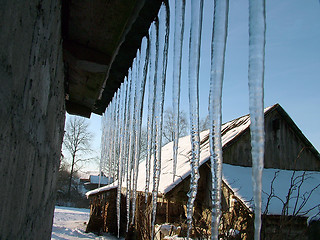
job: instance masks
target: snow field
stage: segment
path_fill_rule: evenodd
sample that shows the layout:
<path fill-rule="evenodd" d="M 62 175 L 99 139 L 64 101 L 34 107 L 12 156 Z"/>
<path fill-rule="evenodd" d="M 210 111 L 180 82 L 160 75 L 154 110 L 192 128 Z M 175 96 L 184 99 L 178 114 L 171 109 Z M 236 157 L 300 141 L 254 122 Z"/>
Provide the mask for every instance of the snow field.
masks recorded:
<path fill-rule="evenodd" d="M 75 240 L 79 239 L 84 240 L 89 239 L 110 240 L 114 240 L 118 238 L 108 234 L 104 234 L 103 236 L 98 236 L 92 233 L 87 233 L 85 232 L 87 224 L 89 220 L 90 214 L 90 210 L 88 209 L 77 208 L 65 207 L 56 206 L 55 208 L 51 239 L 58 240 Z"/>

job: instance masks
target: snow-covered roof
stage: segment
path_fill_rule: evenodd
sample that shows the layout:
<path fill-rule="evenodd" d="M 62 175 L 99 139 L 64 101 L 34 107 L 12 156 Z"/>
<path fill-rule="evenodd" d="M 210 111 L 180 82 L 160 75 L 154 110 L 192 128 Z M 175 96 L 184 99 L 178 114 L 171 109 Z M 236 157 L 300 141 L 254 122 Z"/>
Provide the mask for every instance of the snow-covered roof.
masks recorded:
<path fill-rule="evenodd" d="M 179 139 L 177 166 L 175 181 L 173 181 L 173 174 L 172 170 L 173 162 L 172 158 L 173 152 L 173 142 L 167 144 L 162 148 L 161 157 L 161 173 L 159 187 L 159 192 L 164 194 L 168 192 L 190 175 L 191 169 L 190 165 L 191 149 L 190 136 L 186 136 Z M 245 131 L 250 125 L 250 118 L 248 114 L 244 116 L 233 120 L 226 123 L 222 125 L 222 140 L 223 146 L 225 145 Z M 209 130 L 206 130 L 200 133 L 201 145 L 200 166 L 204 163 L 209 160 L 210 153 L 209 144 Z M 139 166 L 138 182 L 137 189 L 139 191 L 145 191 L 145 186 L 146 172 L 145 161 L 142 161 Z M 96 194 L 97 192 L 106 191 L 109 185 L 99 189 L 91 191 L 86 194 L 88 196 L 92 194 Z M 153 163 L 151 163 L 151 174 L 153 171 Z M 273 106 L 265 109 L 265 112 L 272 108 Z M 151 179 L 150 186 L 152 186 L 152 176 Z M 125 182 L 121 185 L 125 188 Z M 115 187 L 114 182 L 112 185 Z"/>
<path fill-rule="evenodd" d="M 89 179 L 91 175 L 97 176 L 101 173 L 97 170 L 91 170 L 93 171 L 89 171 L 83 172 L 79 171 L 78 174 L 81 180 L 82 179 Z"/>
<path fill-rule="evenodd" d="M 101 176 L 96 176 L 90 175 L 90 183 L 93 184 L 100 184 L 98 183 L 105 185 L 110 183 L 110 181 L 109 177 L 102 176 L 100 177 Z"/>
<path fill-rule="evenodd" d="M 161 155 L 161 173 L 159 185 L 159 193 L 165 194 L 170 191 L 190 175 L 191 171 L 190 163 L 191 155 L 191 149 L 190 136 L 186 136 L 179 139 L 178 153 L 176 175 L 174 182 L 173 179 L 173 142 L 167 144 L 162 148 Z M 223 164 L 223 178 L 225 182 L 250 209 L 252 206 L 250 201 L 252 198 L 251 173 L 251 167 L 244 167 L 234 166 L 227 164 Z M 250 125 L 250 118 L 248 114 L 244 116 L 226 123 L 222 125 L 222 145 L 225 146 L 246 131 Z M 209 160 L 210 155 L 209 140 L 209 129 L 200 133 L 201 144 L 200 161 L 200 166 Z M 285 181 L 289 181 L 293 171 L 281 171 L 278 173 L 279 183 L 283 183 L 283 185 L 278 184 L 274 185 L 281 194 L 287 193 Z M 145 192 L 146 168 L 145 161 L 140 163 L 138 177 L 137 191 Z M 277 170 L 271 169 L 265 169 L 263 178 L 264 182 L 263 191 L 268 192 L 272 178 Z M 89 192 L 88 191 L 87 196 L 118 187 L 116 182 L 112 184 Z M 320 177 L 319 173 L 313 173 L 307 172 L 311 174 L 306 181 L 306 183 L 318 181 L 320 184 Z M 268 213 L 279 214 L 279 204 L 277 204 L 270 206 Z M 151 163 L 150 192 L 152 191 L 153 181 L 152 175 L 153 171 L 153 163 Z M 320 188 L 313 195 L 318 198 L 312 198 L 311 202 L 315 199 L 320 199 L 319 192 Z M 264 109 L 265 113 L 279 105 L 275 105 Z M 271 203 L 282 202 L 274 197 L 271 202 Z M 308 191 L 309 188 L 303 184 L 303 191 Z M 297 176 L 303 172 L 296 172 L 296 177 Z M 125 182 L 121 185 L 125 188 Z M 313 186 L 311 184 L 307 186 Z"/>
<path fill-rule="evenodd" d="M 88 198 L 91 195 L 98 194 L 96 193 L 108 191 L 112 189 L 114 189 L 118 187 L 118 181 L 114 181 L 114 182 L 106 186 L 95 189 L 92 190 L 87 192 L 86 195 Z"/>
<path fill-rule="evenodd" d="M 190 163 L 191 155 L 191 147 L 190 136 L 186 136 L 179 139 L 178 153 L 176 174 L 175 181 L 173 181 L 173 142 L 167 144 L 162 148 L 161 155 L 161 173 L 159 185 L 159 192 L 165 194 L 172 190 L 176 186 L 186 178 L 190 175 L 191 171 Z M 233 120 L 226 123 L 222 125 L 221 133 L 222 137 L 222 145 L 224 146 L 229 143 L 238 136 L 242 134 L 245 130 L 249 128 L 250 124 L 250 118 L 248 114 L 244 116 Z M 201 145 L 200 160 L 199 162 L 200 166 L 209 160 L 210 155 L 209 140 L 209 130 L 206 130 L 200 133 L 200 141 Z M 144 191 L 145 185 L 146 173 L 145 162 L 142 162 L 139 167 L 138 183 L 137 190 L 140 191 Z M 265 109 L 265 113 L 273 107 L 273 106 Z M 151 174 L 153 171 L 153 164 L 151 164 Z M 150 186 L 152 186 L 152 176 L 151 178 Z"/>
<path fill-rule="evenodd" d="M 264 212 L 268 205 L 268 211 L 265 213 L 272 214 L 281 214 L 285 203 L 288 195 L 289 197 L 288 210 L 287 215 L 304 215 L 310 217 L 314 216 L 320 212 L 320 172 L 284 170 L 275 169 L 263 169 L 262 188 L 262 211 Z M 252 179 L 251 175 L 252 171 L 252 167 L 243 167 L 227 164 L 223 164 L 223 181 L 234 191 L 235 195 L 241 199 L 252 211 L 253 207 L 253 202 Z M 289 189 L 291 193 L 289 195 Z M 270 199 L 268 204 L 268 198 Z M 307 211 L 313 208 L 313 210 Z"/>

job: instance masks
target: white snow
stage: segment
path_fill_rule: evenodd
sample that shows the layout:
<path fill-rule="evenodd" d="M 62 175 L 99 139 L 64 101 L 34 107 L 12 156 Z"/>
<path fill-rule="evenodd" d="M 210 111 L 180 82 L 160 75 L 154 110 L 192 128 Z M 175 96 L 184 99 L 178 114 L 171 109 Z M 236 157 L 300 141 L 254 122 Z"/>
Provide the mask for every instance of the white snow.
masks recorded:
<path fill-rule="evenodd" d="M 52 230 L 52 234 L 51 239 L 60 240 L 74 240 L 81 239 L 85 240 L 87 239 L 114 240 L 118 238 L 108 234 L 104 234 L 103 236 L 98 236 L 92 233 L 87 233 L 85 232 L 87 224 L 89 220 L 90 214 L 90 210 L 88 209 L 75 208 L 55 206 L 54 219 Z"/>
<path fill-rule="evenodd" d="M 305 176 L 300 189 L 299 198 L 298 195 L 298 189 L 303 171 L 297 171 L 273 169 L 263 169 L 262 186 L 262 213 L 265 211 L 268 197 L 271 192 L 271 183 L 276 173 L 277 175 L 273 184 L 274 196 L 268 205 L 268 214 L 282 214 L 282 209 L 290 188 L 291 178 L 293 174 L 297 184 L 292 188 L 292 192 L 290 196 L 288 214 L 292 216 L 297 198 L 298 200 L 297 208 L 301 206 L 304 197 L 308 196 L 312 189 L 317 187 L 320 183 L 320 172 L 313 172 L 309 171 L 305 172 Z M 252 167 L 244 167 L 234 166 L 227 164 L 223 164 L 223 170 L 224 180 L 233 190 L 240 199 L 251 209 L 253 209 L 253 191 L 251 185 L 251 179 Z M 297 215 L 304 215 L 311 218 L 319 213 L 320 209 L 316 208 L 308 213 L 307 210 L 311 209 L 320 203 L 320 186 L 314 190 L 306 203 L 299 212 L 296 211 Z"/>
<path fill-rule="evenodd" d="M 102 191 L 106 191 L 117 188 L 118 186 L 118 182 L 116 179 L 116 181 L 106 186 L 95 189 L 87 192 L 86 195 L 87 197 L 91 195 L 96 194 Z"/>
<path fill-rule="evenodd" d="M 104 185 L 109 184 L 112 179 L 108 178 L 110 177 L 100 176 L 102 177 L 98 176 L 90 175 L 90 183 L 95 184 L 99 184 L 99 182 Z"/>
<path fill-rule="evenodd" d="M 155 239 L 176 239 L 178 235 L 179 235 L 181 231 L 181 227 L 179 225 L 178 227 L 174 225 L 167 223 L 165 223 L 160 225 L 156 224 L 155 227 Z"/>
<path fill-rule="evenodd" d="M 177 165 L 177 176 L 173 182 L 172 161 L 173 142 L 169 143 L 162 148 L 162 154 L 161 173 L 159 187 L 159 193 L 165 194 L 171 190 L 184 179 L 190 175 L 190 164 L 191 152 L 190 135 L 179 139 L 179 143 Z M 267 194 L 270 194 L 270 185 L 275 173 L 279 171 L 278 175 L 274 183 L 274 192 L 277 197 L 272 198 L 268 211 L 269 214 L 281 214 L 283 204 L 281 200 L 284 202 L 289 189 L 291 177 L 294 171 L 271 169 L 264 169 L 263 176 L 262 211 L 264 212 L 266 206 Z M 247 206 L 251 210 L 253 209 L 252 200 L 253 197 L 251 179 L 252 173 L 252 167 L 245 167 L 235 166 L 227 164 L 223 164 L 223 180 Z M 227 144 L 235 138 L 243 133 L 250 125 L 250 119 L 248 115 L 242 117 L 226 123 L 222 125 L 222 142 L 223 146 Z M 313 188 L 317 186 L 320 182 L 320 173 L 308 171 L 300 190 L 300 197 L 307 194 Z M 299 216 L 303 213 L 310 218 L 320 210 L 317 208 L 305 214 L 305 210 L 309 209 L 320 203 L 320 186 L 313 193 L 305 206 L 301 210 Z M 210 152 L 208 135 L 210 131 L 207 130 L 200 133 L 201 145 L 201 153 L 200 166 L 209 160 Z M 142 162 L 139 167 L 139 176 L 137 190 L 143 192 L 145 191 L 145 162 Z M 117 181 L 113 184 L 88 192 L 86 196 L 117 187 Z M 292 194 L 293 199 L 289 203 L 289 209 L 288 213 L 292 214 L 297 192 L 297 188 Z M 296 171 L 294 176 L 298 177 L 302 175 L 304 171 Z M 265 108 L 265 113 L 271 109 L 272 107 Z M 151 172 L 153 167 L 151 163 Z M 299 200 L 298 205 L 302 202 Z M 126 187 L 124 183 L 122 187 Z"/>
<path fill-rule="evenodd" d="M 191 171 L 190 163 L 191 155 L 191 149 L 190 136 L 186 136 L 179 139 L 178 153 L 176 174 L 175 181 L 173 181 L 172 160 L 173 162 L 173 142 L 168 143 L 162 148 L 161 155 L 161 173 L 159 187 L 159 192 L 164 194 L 168 192 L 190 175 Z M 222 146 L 226 145 L 250 127 L 250 118 L 248 114 L 244 116 L 223 124 L 221 129 L 222 141 Z M 209 159 L 210 155 L 209 140 L 209 130 L 206 130 L 200 133 L 200 143 L 201 156 L 199 166 L 210 160 Z M 145 160 L 139 164 L 139 174 L 138 178 L 137 191 L 145 192 L 145 181 L 146 177 Z M 88 192 L 85 194 L 88 196 L 95 194 L 101 191 L 106 191 L 117 187 L 117 182 Z M 272 107 L 265 108 L 265 113 L 270 110 Z M 153 163 L 151 163 L 151 172 L 153 172 Z M 150 184 L 152 187 L 153 181 L 151 177 Z M 126 182 L 121 186 L 126 188 Z"/>

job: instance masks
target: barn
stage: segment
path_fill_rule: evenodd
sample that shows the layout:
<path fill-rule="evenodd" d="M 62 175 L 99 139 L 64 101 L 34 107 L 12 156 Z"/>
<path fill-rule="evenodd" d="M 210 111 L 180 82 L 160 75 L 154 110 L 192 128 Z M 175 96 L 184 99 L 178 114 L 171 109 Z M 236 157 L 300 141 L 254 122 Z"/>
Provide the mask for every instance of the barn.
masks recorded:
<path fill-rule="evenodd" d="M 320 196 L 320 173 L 320 155 L 286 112 L 278 103 L 265 109 L 265 157 L 264 162 L 265 168 L 263 178 L 263 208 L 264 212 L 262 230 L 262 236 L 271 234 L 288 239 L 306 239 L 307 221 L 319 215 L 319 204 L 317 200 Z M 246 115 L 223 124 L 222 129 L 223 159 L 222 216 L 220 223 L 220 235 L 229 239 L 251 239 L 253 231 L 253 217 L 251 179 L 250 116 Z M 191 152 L 190 137 L 186 136 L 179 139 L 177 167 L 176 177 L 173 182 L 172 163 L 172 143 L 169 143 L 162 148 L 162 159 L 157 212 L 157 224 L 169 223 L 183 227 L 179 235 L 184 235 L 186 223 L 186 205 L 190 182 L 190 164 Z M 205 238 L 210 237 L 211 206 L 211 180 L 209 138 L 209 130 L 201 132 L 200 176 L 197 196 L 194 208 L 194 226 L 192 230 L 192 237 Z M 113 184 L 88 192 L 87 196 L 91 201 L 91 217 L 88 227 L 88 231 L 102 231 L 116 233 L 117 231 L 115 210 L 117 182 Z M 146 172 L 145 165 L 142 161 L 139 167 L 137 204 L 135 229 L 138 239 L 148 239 L 150 220 L 149 214 L 151 202 L 150 196 L 145 204 L 145 184 Z M 125 183 L 122 183 L 121 232 L 124 236 L 126 230 Z"/>

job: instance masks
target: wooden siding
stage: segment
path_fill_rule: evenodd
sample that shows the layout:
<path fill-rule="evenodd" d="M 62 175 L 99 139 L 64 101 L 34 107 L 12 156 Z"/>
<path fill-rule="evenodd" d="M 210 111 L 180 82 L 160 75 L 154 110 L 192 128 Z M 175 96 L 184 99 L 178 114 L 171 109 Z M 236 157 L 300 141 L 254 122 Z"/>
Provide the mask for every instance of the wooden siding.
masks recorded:
<path fill-rule="evenodd" d="M 116 235 L 118 230 L 117 225 L 117 209 L 116 205 L 117 193 L 117 189 L 113 189 L 90 196 L 90 219 L 88 223 L 87 230 L 89 232 L 94 232 L 99 234 L 102 232 L 107 232 Z M 121 202 L 121 214 L 120 231 L 120 235 L 124 236 L 126 229 L 126 198 L 122 193 Z"/>
<path fill-rule="evenodd" d="M 272 168 L 292 170 L 299 170 L 320 171 L 320 161 L 319 154 L 304 136 L 291 119 L 278 104 L 273 109 L 265 114 L 265 168 Z M 220 228 L 221 238 L 228 239 L 230 231 L 237 230 L 238 232 L 237 238 L 231 239 L 252 239 L 253 235 L 253 213 L 229 186 L 223 182 L 222 187 L 222 214 Z M 156 223 L 168 223 L 179 224 L 182 228 L 181 236 L 184 236 L 186 227 L 186 207 L 188 200 L 187 194 L 190 187 L 190 175 L 165 195 L 159 195 L 157 209 L 157 218 Z M 210 236 L 211 214 L 211 180 L 210 159 L 199 168 L 200 176 L 198 184 L 198 192 L 194 206 L 194 213 L 193 217 L 194 223 L 191 233 L 192 237 L 199 238 L 207 238 Z M 223 151 L 224 163 L 241 166 L 251 167 L 251 153 L 250 132 L 248 128 L 243 133 L 236 137 L 224 147 Z M 274 226 L 279 217 L 283 222 L 283 228 L 276 232 L 289 237 L 294 236 L 298 239 L 304 239 L 304 234 L 307 230 L 306 219 L 298 217 L 293 218 L 289 216 L 274 216 L 264 215 L 263 220 L 262 239 L 267 239 L 274 230 Z M 133 228 L 137 231 L 136 234 L 137 239 L 147 239 L 150 234 L 150 229 L 151 199 L 149 195 L 148 202 L 146 205 L 144 193 L 139 192 L 137 199 L 136 224 Z M 101 201 L 99 196 L 105 193 L 100 193 L 89 198 L 95 199 L 91 203 L 96 205 Z M 108 200 L 115 203 L 115 196 Z M 102 212 L 108 211 L 108 208 L 104 208 Z M 113 212 L 113 222 L 116 217 Z M 114 212 L 115 207 L 109 209 Z M 122 218 L 127 214 L 123 213 Z"/>
<path fill-rule="evenodd" d="M 264 162 L 265 168 L 274 168 L 292 170 L 320 171 L 320 161 L 310 146 L 307 145 L 294 128 L 292 120 L 288 122 L 279 111 L 276 109 L 266 114 L 265 119 L 265 158 Z M 243 134 L 230 144 L 224 147 L 223 152 L 224 163 L 242 166 L 251 166 L 251 153 L 250 132 L 248 128 Z"/>

